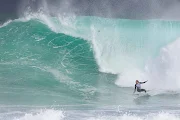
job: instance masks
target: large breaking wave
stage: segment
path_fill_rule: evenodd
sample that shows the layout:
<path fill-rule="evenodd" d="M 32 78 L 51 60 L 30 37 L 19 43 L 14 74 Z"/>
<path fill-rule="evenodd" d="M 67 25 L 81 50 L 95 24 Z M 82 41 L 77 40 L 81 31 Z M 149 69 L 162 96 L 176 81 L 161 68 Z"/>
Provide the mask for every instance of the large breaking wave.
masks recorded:
<path fill-rule="evenodd" d="M 1 58 L 0 67 L 1 81 L 1 90 L 5 99 L 13 98 L 14 94 L 18 96 L 25 94 L 24 97 L 17 97 L 17 101 L 25 101 L 28 103 L 30 96 L 36 93 L 37 97 L 33 98 L 36 102 L 45 96 L 50 96 L 47 101 L 50 103 L 60 101 L 65 104 L 69 101 L 73 100 L 78 103 L 79 103 L 82 97 L 85 100 L 94 100 L 98 101 L 105 100 L 103 96 L 106 96 L 105 91 L 112 90 L 116 90 L 116 87 L 111 84 L 113 82 L 120 86 L 125 87 L 133 86 L 135 79 L 141 79 L 139 80 L 150 79 L 146 87 L 150 89 L 155 89 L 176 90 L 180 88 L 178 73 L 179 69 L 178 66 L 179 54 L 178 56 L 180 29 L 180 22 L 176 21 L 152 20 L 138 20 L 116 19 L 111 19 L 95 17 L 48 17 L 42 14 L 40 15 L 35 14 L 28 17 L 8 22 L 0 28 L 1 43 L 0 52 Z M 8 101 L 4 100 L 3 102 L 11 103 L 13 101 Z M 26 92 L 20 91 L 25 90 Z"/>
<path fill-rule="evenodd" d="M 94 62 L 98 65 L 99 71 L 108 73 L 117 74 L 119 75 L 119 79 L 116 82 L 117 85 L 124 86 L 133 86 L 135 79 L 141 79 L 139 80 L 149 79 L 149 85 L 146 86 L 150 88 L 161 89 L 179 89 L 180 85 L 179 82 L 179 78 L 177 74 L 179 68 L 177 67 L 179 58 L 178 55 L 179 42 L 180 21 L 152 20 L 139 20 L 117 19 L 113 19 L 94 17 L 64 17 L 60 16 L 55 18 L 50 18 L 44 15 L 39 16 L 35 15 L 32 17 L 39 20 L 46 25 L 53 31 L 57 33 L 63 33 L 77 38 L 81 38 L 88 43 L 92 53 L 95 56 L 92 56 Z M 153 85 L 155 81 L 157 85 Z"/>

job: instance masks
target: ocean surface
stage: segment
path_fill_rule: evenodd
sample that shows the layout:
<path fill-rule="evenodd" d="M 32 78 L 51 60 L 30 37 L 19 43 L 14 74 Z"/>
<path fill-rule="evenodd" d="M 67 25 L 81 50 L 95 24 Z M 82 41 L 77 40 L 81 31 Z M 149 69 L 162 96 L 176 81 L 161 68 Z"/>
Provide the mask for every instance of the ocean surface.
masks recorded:
<path fill-rule="evenodd" d="M 54 17 L 50 17 L 42 15 L 32 15 L 14 20 L 8 21 L 0 26 L 0 120 L 180 120 L 180 80 L 179 73 L 180 69 L 179 64 L 180 56 L 179 52 L 180 46 L 180 21 L 156 20 L 142 20 L 114 19 L 89 16 Z M 142 87 L 148 90 L 148 93 L 133 94 L 135 81 L 137 79 L 141 81 L 149 80 Z"/>

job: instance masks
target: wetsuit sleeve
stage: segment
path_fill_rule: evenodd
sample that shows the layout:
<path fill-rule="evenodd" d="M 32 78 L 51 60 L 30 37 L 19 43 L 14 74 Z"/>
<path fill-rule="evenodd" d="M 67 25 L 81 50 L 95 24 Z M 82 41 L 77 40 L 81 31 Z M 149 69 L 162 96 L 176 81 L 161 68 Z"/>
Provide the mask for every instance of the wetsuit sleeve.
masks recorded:
<path fill-rule="evenodd" d="M 136 91 L 136 83 L 135 85 L 134 94 Z"/>
<path fill-rule="evenodd" d="M 147 82 L 147 81 L 143 82 L 138 82 L 141 84 L 143 84 Z"/>

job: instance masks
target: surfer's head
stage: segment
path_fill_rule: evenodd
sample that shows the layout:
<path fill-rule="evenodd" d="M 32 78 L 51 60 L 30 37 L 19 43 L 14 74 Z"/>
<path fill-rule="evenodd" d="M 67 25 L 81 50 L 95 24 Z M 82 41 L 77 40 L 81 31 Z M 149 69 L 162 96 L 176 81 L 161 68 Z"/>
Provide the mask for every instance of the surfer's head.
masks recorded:
<path fill-rule="evenodd" d="M 136 79 L 136 84 L 139 83 L 138 79 L 137 81 Z"/>

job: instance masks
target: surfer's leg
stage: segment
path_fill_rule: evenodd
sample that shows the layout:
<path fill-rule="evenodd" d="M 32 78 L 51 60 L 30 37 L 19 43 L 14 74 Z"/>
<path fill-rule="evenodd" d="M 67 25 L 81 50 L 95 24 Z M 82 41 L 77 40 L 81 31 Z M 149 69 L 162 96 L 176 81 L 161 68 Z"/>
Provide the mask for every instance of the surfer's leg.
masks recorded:
<path fill-rule="evenodd" d="M 146 94 L 146 90 L 145 89 L 141 89 L 141 93 L 142 92 L 144 91 Z"/>
<path fill-rule="evenodd" d="M 141 89 L 137 89 L 137 92 L 141 92 Z"/>

